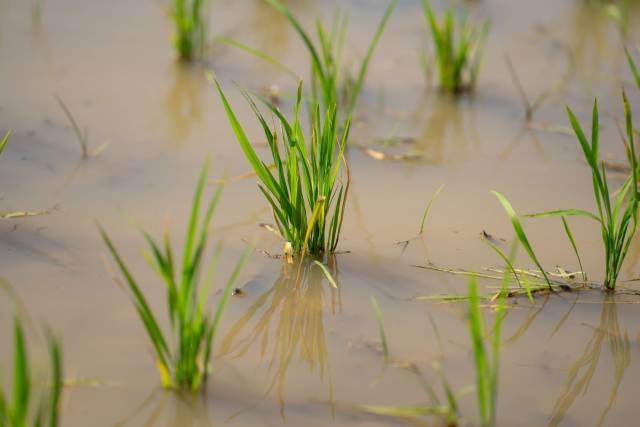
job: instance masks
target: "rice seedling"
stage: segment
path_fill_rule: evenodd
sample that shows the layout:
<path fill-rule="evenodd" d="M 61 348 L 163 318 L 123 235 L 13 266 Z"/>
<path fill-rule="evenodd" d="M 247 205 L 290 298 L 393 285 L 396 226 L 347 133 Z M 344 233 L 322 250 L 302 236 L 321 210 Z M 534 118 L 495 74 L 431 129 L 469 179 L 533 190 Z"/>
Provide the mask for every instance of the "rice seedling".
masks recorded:
<path fill-rule="evenodd" d="M 476 374 L 476 395 L 478 402 L 480 421 L 480 425 L 484 427 L 493 427 L 496 423 L 496 415 L 501 339 L 502 323 L 505 317 L 504 300 L 504 292 L 501 293 L 496 310 L 496 316 L 492 329 L 486 330 L 483 316 L 480 311 L 480 300 L 478 293 L 476 280 L 472 277 L 469 282 L 469 327 L 471 335 Z M 489 348 L 485 347 L 484 339 L 486 335 L 491 335 L 491 344 Z M 503 282 L 503 288 L 506 284 L 506 278 Z"/>
<path fill-rule="evenodd" d="M 8 142 L 12 132 L 12 130 L 8 130 L 0 142 L 0 153 L 1 155 L 5 147 Z"/>
<path fill-rule="evenodd" d="M 351 77 L 343 67 L 343 52 L 348 26 L 348 18 L 337 10 L 330 28 L 326 26 L 321 19 L 316 20 L 317 42 L 313 41 L 311 35 L 294 15 L 288 7 L 279 0 L 265 0 L 285 16 L 303 42 L 311 60 L 311 75 L 310 80 L 312 102 L 320 104 L 325 110 L 334 106 L 339 109 L 338 114 L 341 120 L 345 120 L 352 115 L 363 87 L 371 59 L 398 0 L 393 0 L 386 9 L 379 23 L 363 58 L 355 78 Z M 221 39 L 224 41 L 274 65 L 297 78 L 298 74 L 293 72 L 268 55 L 229 39 Z"/>
<path fill-rule="evenodd" d="M 529 241 L 519 218 L 508 199 L 498 192 L 496 190 L 491 192 L 497 197 L 510 219 L 514 230 L 518 239 L 531 259 L 539 269 L 550 290 L 552 290 L 552 283 L 537 257 Z"/>
<path fill-rule="evenodd" d="M 386 335 L 384 326 L 384 322 L 379 304 L 376 298 L 371 294 L 371 302 L 378 325 L 379 334 L 383 352 L 385 365 L 390 361 L 390 355 Z"/>
<path fill-rule="evenodd" d="M 435 201 L 441 192 L 444 188 L 444 184 L 442 184 L 431 197 L 429 200 L 428 204 L 426 206 L 421 219 L 419 231 L 419 235 L 422 235 L 424 232 L 426 222 L 432 206 L 434 201 Z"/>
<path fill-rule="evenodd" d="M 38 427 L 57 427 L 59 423 L 59 403 L 63 381 L 61 354 L 60 346 L 58 342 L 52 335 L 48 333 L 48 349 L 51 374 L 50 385 L 44 390 L 37 391 L 32 373 L 24 331 L 21 320 L 15 316 L 13 331 L 13 378 L 12 393 L 6 393 L 0 384 L 0 426 L 23 427 L 28 425 Z"/>
<path fill-rule="evenodd" d="M 191 61 L 197 57 L 204 54 L 206 47 L 209 22 L 210 0 L 173 0 L 173 4 L 170 13 L 174 26 L 173 43 L 178 55 L 179 59 L 183 61 Z"/>
<path fill-rule="evenodd" d="M 99 156 L 109 144 L 107 142 L 100 145 L 93 151 L 89 153 L 88 128 L 81 129 L 70 110 L 66 104 L 60 96 L 54 95 L 57 102 L 71 125 L 80 145 L 82 156 L 82 160 L 85 161 L 90 158 Z"/>
<path fill-rule="evenodd" d="M 440 88 L 448 93 L 457 94 L 466 91 L 474 90 L 482 62 L 485 44 L 490 30 L 490 22 L 487 20 L 479 27 L 471 20 L 466 12 L 456 20 L 456 11 L 452 8 L 447 9 L 441 22 L 439 22 L 429 0 L 422 0 L 423 11 L 430 30 L 433 43 L 435 60 L 437 67 Z"/>
<path fill-rule="evenodd" d="M 480 427 L 493 427 L 496 423 L 497 398 L 502 326 L 505 315 L 505 304 L 506 292 L 500 292 L 495 308 L 496 314 L 492 328 L 486 329 L 485 321 L 480 309 L 481 298 L 478 293 L 476 279 L 473 275 L 469 280 L 468 311 L 468 324 L 471 338 L 476 376 L 476 383 L 475 390 L 479 409 Z M 458 426 L 462 417 L 457 398 L 444 374 L 439 368 L 439 375 L 447 402 L 441 402 L 432 386 L 425 380 L 417 366 L 413 364 L 401 364 L 397 366 L 407 369 L 417 375 L 430 400 L 429 404 L 425 405 L 405 406 L 391 406 L 359 405 L 358 409 L 372 414 L 407 418 L 411 418 L 427 415 L 433 415 L 441 417 L 446 421 L 446 426 Z M 386 364 L 389 359 L 389 352 L 381 312 L 376 300 L 372 296 L 372 303 L 377 320 Z M 440 345 L 440 336 L 431 318 L 437 341 Z M 507 285 L 507 273 L 503 277 L 503 290 Z M 485 337 L 490 337 L 490 346 L 485 345 Z"/>
<path fill-rule="evenodd" d="M 627 137 L 625 142 L 627 158 L 631 174 L 616 194 L 611 193 L 608 185 L 605 164 L 599 159 L 599 117 L 597 99 L 593 104 L 591 131 L 591 141 L 589 141 L 576 117 L 571 109 L 567 106 L 567 112 L 569 119 L 592 173 L 593 190 L 597 209 L 597 214 L 587 211 L 575 209 L 567 209 L 533 214 L 532 217 L 575 216 L 582 216 L 595 220 L 600 226 L 605 255 L 605 275 L 603 285 L 606 290 L 615 290 L 618 277 L 629 247 L 637 229 L 639 196 L 637 185 L 639 173 L 634 141 L 634 132 L 632 122 L 632 113 L 626 94 L 623 90 L 623 102 L 624 106 Z"/>
<path fill-rule="evenodd" d="M 124 278 L 129 295 L 145 328 L 156 354 L 156 363 L 164 388 L 184 388 L 196 393 L 205 385 L 211 370 L 209 365 L 210 355 L 221 317 L 232 293 L 234 284 L 251 250 L 249 247 L 237 263 L 227 282 L 214 315 L 207 310 L 208 299 L 216 268 L 216 263 L 221 251 L 219 245 L 214 253 L 203 283 L 200 283 L 200 272 L 202 267 L 209 236 L 209 227 L 221 194 L 221 186 L 208 203 L 204 216 L 200 222 L 202 198 L 208 169 L 206 164 L 201 173 L 196 189 L 186 235 L 181 268 L 174 264 L 174 255 L 168 232 L 164 234 L 162 243 L 158 243 L 146 232 L 142 232 L 150 248 L 152 254 L 149 258 L 149 262 L 165 282 L 167 294 L 167 309 L 171 331 L 168 335 L 163 332 L 152 309 L 149 305 L 146 297 L 113 243 L 103 228 L 98 225 L 101 236 Z M 174 337 L 173 348 L 170 348 L 170 337 Z"/>
<path fill-rule="evenodd" d="M 31 4 L 32 12 L 32 18 L 35 23 L 39 23 L 41 21 L 43 13 L 44 5 L 44 0 L 32 0 Z"/>
<path fill-rule="evenodd" d="M 214 81 L 238 142 L 259 180 L 259 188 L 271 206 L 276 224 L 282 238 L 291 245 L 294 253 L 318 255 L 335 252 L 340 236 L 349 186 L 349 170 L 344 154 L 350 127 L 349 118 L 340 137 L 335 104 L 322 111 L 317 103 L 312 111 L 311 134 L 307 145 L 299 119 L 302 94 L 302 81 L 298 87 L 293 124 L 270 102 L 263 100 L 266 106 L 277 116 L 281 129 L 279 135 L 276 129 L 271 130 L 252 97 L 246 91 L 242 91 L 261 125 L 267 140 L 275 169 L 274 174 L 259 157 L 233 111 L 219 83 Z M 340 181 L 339 174 L 343 163 L 347 178 L 346 184 Z M 283 153 L 280 149 L 279 137 L 283 140 Z"/>
<path fill-rule="evenodd" d="M 640 89 L 640 70 L 638 69 L 636 64 L 632 56 L 627 48 L 625 48 L 625 54 L 631 71 L 638 89 Z"/>
<path fill-rule="evenodd" d="M 440 417 L 446 421 L 446 425 L 452 427 L 457 426 L 460 419 L 459 407 L 457 398 L 445 376 L 439 368 L 437 369 L 446 398 L 446 402 L 442 403 L 437 394 L 432 386 L 426 379 L 417 365 L 413 363 L 393 362 L 394 366 L 408 371 L 416 376 L 429 399 L 429 403 L 407 406 L 356 405 L 356 409 L 363 412 L 376 415 L 404 418 L 409 419 L 424 416 L 433 416 Z M 377 299 L 373 296 L 371 296 L 372 305 L 378 326 L 378 331 L 382 346 L 382 352 L 384 357 L 385 367 L 391 362 L 390 352 L 388 346 L 383 318 Z M 440 346 L 440 338 L 432 318 L 430 318 Z"/>

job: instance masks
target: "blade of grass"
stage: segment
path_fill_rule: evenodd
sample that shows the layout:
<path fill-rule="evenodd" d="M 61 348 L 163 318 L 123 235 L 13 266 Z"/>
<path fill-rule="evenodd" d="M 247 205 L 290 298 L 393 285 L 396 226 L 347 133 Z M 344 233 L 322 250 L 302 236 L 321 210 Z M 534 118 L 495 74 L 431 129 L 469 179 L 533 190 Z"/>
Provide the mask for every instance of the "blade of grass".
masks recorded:
<path fill-rule="evenodd" d="M 532 260 L 540 270 L 551 291 L 553 288 L 546 272 L 541 265 L 526 235 L 518 217 L 510 203 L 502 194 L 496 191 L 491 191 L 498 199 L 502 205 L 510 219 L 515 232 L 518 238 Z"/>
<path fill-rule="evenodd" d="M 319 267 L 329 282 L 331 286 L 335 289 L 338 289 L 338 286 L 335 280 L 327 268 L 324 264 L 316 260 L 313 262 Z"/>
<path fill-rule="evenodd" d="M 381 21 L 380 21 L 368 48 L 362 63 L 348 104 L 347 113 L 350 116 L 355 108 L 358 97 L 361 91 L 370 61 L 382 35 L 390 17 L 397 4 L 398 0 L 393 0 L 386 9 Z"/>
<path fill-rule="evenodd" d="M 640 70 L 638 69 L 636 64 L 627 48 L 625 46 L 625 54 L 631 71 L 637 86 L 639 90 L 640 88 Z"/>
<path fill-rule="evenodd" d="M 576 256 L 581 272 L 582 277 L 584 282 L 586 283 L 587 277 L 583 267 L 577 246 L 574 239 L 573 234 L 565 217 L 561 215 L 561 218 L 565 232 L 568 238 Z"/>
<path fill-rule="evenodd" d="M 385 364 L 388 364 L 390 360 L 390 355 L 385 331 L 384 324 L 380 307 L 376 298 L 372 294 L 371 298 L 371 302 L 378 325 L 378 329 L 382 347 L 384 358 Z"/>
<path fill-rule="evenodd" d="M 0 141 L 0 154 L 2 153 L 6 145 L 7 144 L 12 132 L 11 128 Z"/>
<path fill-rule="evenodd" d="M 292 70 L 281 62 L 277 60 L 263 51 L 251 47 L 229 37 L 223 36 L 222 35 L 215 38 L 219 41 L 228 45 L 239 49 L 257 58 L 262 60 L 276 68 L 292 77 L 297 81 L 301 80 L 302 78 L 299 74 Z"/>
<path fill-rule="evenodd" d="M 87 160 L 89 157 L 87 136 L 86 132 L 82 132 L 79 126 L 70 110 L 60 96 L 56 94 L 54 97 L 70 123 L 78 140 L 81 147 L 82 157 L 83 160 Z"/>
<path fill-rule="evenodd" d="M 433 203 L 443 189 L 444 188 L 444 184 L 442 184 L 431 197 L 423 213 L 420 225 L 419 234 L 419 236 L 423 234 L 426 221 Z"/>

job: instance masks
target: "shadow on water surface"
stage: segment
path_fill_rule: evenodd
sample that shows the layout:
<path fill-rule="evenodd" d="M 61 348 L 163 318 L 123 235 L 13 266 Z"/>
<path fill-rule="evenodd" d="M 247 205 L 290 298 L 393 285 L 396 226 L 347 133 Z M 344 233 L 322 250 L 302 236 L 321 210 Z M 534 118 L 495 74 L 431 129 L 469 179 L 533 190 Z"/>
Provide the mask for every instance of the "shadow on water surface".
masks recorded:
<path fill-rule="evenodd" d="M 244 357 L 254 346 L 259 348 L 259 355 L 261 362 L 268 358 L 267 369 L 268 385 L 261 400 L 252 406 L 257 406 L 275 390 L 279 404 L 281 418 L 285 418 L 285 388 L 287 380 L 287 372 L 296 359 L 306 364 L 312 374 L 317 371 L 320 381 L 324 383 L 326 376 L 328 400 L 333 403 L 333 382 L 330 362 L 327 349 L 324 316 L 325 305 L 329 305 L 332 316 L 341 311 L 341 298 L 339 290 L 328 286 L 326 278 L 320 267 L 306 259 L 302 264 L 283 264 L 279 275 L 272 287 L 263 293 L 251 304 L 242 317 L 233 324 L 223 339 L 217 356 Z M 334 257 L 328 264 L 328 270 L 337 281 L 337 265 Z M 246 409 L 232 416 L 240 415 Z"/>

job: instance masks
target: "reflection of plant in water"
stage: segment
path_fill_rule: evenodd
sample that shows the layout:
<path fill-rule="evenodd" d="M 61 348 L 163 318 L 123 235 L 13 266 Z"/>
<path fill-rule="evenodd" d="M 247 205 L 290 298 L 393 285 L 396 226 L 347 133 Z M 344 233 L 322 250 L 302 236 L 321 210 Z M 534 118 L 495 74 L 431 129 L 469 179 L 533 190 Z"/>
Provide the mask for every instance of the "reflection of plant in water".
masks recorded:
<path fill-rule="evenodd" d="M 183 63 L 176 63 L 173 70 L 173 83 L 167 95 L 166 102 L 166 117 L 171 139 L 179 143 L 187 139 L 189 136 L 192 125 L 199 125 L 202 123 L 203 97 L 203 85 L 206 81 L 202 73 L 187 66 Z"/>
<path fill-rule="evenodd" d="M 430 116 L 425 120 L 421 114 L 416 116 L 416 122 L 423 126 L 418 141 L 417 151 L 423 152 L 428 163 L 440 166 L 446 163 L 457 163 L 469 157 L 469 150 L 477 143 L 475 112 L 469 108 L 461 112 L 460 105 L 454 99 L 445 97 L 433 98 Z M 419 111 L 424 107 L 420 106 Z M 446 153 L 447 149 L 451 152 Z"/>
<path fill-rule="evenodd" d="M 156 426 L 160 425 L 172 427 L 190 427 L 211 426 L 212 424 L 210 419 L 209 410 L 206 399 L 186 393 L 182 394 L 170 393 L 163 392 L 162 388 L 157 387 L 138 405 L 128 414 L 114 424 L 114 427 L 123 427 L 129 425 L 133 425 Z M 166 422 L 161 423 L 162 419 Z"/>
<path fill-rule="evenodd" d="M 284 393 L 287 372 L 296 354 L 300 360 L 307 364 L 311 372 L 317 371 L 322 382 L 327 374 L 329 400 L 333 401 L 333 384 L 327 349 L 323 317 L 325 300 L 324 274 L 320 267 L 312 262 L 304 262 L 300 264 L 284 264 L 280 274 L 272 287 L 257 298 L 247 311 L 230 329 L 221 344 L 220 355 L 231 355 L 237 358 L 244 356 L 254 344 L 259 345 L 261 360 L 269 353 L 268 372 L 270 378 L 265 397 L 276 387 L 282 417 L 284 417 L 285 399 Z M 331 309 L 333 314 L 340 305 L 339 294 L 331 287 Z M 334 260 L 328 264 L 332 274 L 336 278 L 337 268 Z M 253 328 L 249 331 L 249 324 L 255 319 Z M 244 331 L 248 332 L 245 336 L 241 337 Z"/>
<path fill-rule="evenodd" d="M 607 404 L 600 416 L 597 425 L 603 425 L 606 416 L 615 402 L 618 390 L 623 378 L 624 373 L 630 363 L 630 343 L 627 331 L 622 332 L 619 323 L 617 307 L 613 295 L 606 295 L 603 301 L 599 327 L 594 329 L 593 336 L 588 342 L 580 358 L 571 366 L 564 388 L 554 407 L 549 426 L 555 426 L 559 425 L 566 413 L 573 404 L 578 396 L 587 392 L 591 381 L 597 369 L 603 345 L 608 342 L 614 365 L 615 375 Z"/>

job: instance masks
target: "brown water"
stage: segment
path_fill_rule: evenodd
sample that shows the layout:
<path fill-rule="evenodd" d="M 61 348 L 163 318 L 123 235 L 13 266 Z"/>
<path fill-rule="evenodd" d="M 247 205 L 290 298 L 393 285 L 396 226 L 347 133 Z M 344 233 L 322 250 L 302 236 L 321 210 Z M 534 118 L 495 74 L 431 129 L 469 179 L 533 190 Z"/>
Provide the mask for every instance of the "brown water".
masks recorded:
<path fill-rule="evenodd" d="M 164 290 L 140 255 L 144 243 L 126 218 L 131 216 L 155 234 L 169 223 L 174 236 L 182 235 L 197 174 L 205 156 L 213 158 L 212 179 L 243 174 L 249 170 L 217 98 L 200 69 L 177 66 L 168 40 L 169 24 L 159 2 L 45 0 L 41 20 L 34 19 L 30 0 L 0 0 L 0 130 L 16 129 L 0 161 L 1 211 L 54 209 L 50 215 L 0 222 L 0 272 L 18 292 L 34 318 L 46 321 L 64 337 L 66 375 L 77 384 L 64 390 L 63 426 L 176 426 L 219 425 L 366 426 L 401 424 L 405 422 L 359 414 L 349 407 L 354 404 L 410 405 L 427 402 L 417 380 L 405 371 L 388 368 L 381 377 L 382 362 L 370 294 L 380 300 L 393 359 L 416 363 L 436 386 L 437 376 L 431 367 L 440 354 L 428 317 L 432 315 L 443 338 L 444 371 L 457 391 L 475 382 L 463 305 L 412 300 L 414 296 L 467 291 L 465 278 L 412 267 L 430 262 L 456 268 L 476 269 L 498 265 L 496 257 L 478 238 L 482 230 L 507 239 L 513 236 L 509 222 L 489 190 L 501 190 L 521 213 L 566 207 L 592 209 L 591 179 L 575 138 L 559 132 L 523 128 L 523 110 L 503 57 L 509 53 L 532 100 L 567 75 L 567 84 L 549 98 L 534 116 L 536 129 L 566 126 L 565 103 L 587 122 L 592 98 L 598 96 L 603 114 L 602 150 L 609 160 L 624 161 L 615 121 L 621 118 L 620 84 L 630 80 L 617 27 L 588 1 L 473 1 L 477 14 L 492 18 L 493 26 L 477 94 L 455 102 L 425 88 L 418 57 L 426 32 L 418 1 L 400 1 L 374 58 L 359 107 L 353 145 L 384 150 L 375 140 L 395 135 L 411 142 L 389 150 L 418 155 L 413 161 L 377 161 L 358 148 L 349 152 L 353 181 L 340 248 L 350 253 L 338 255 L 334 269 L 341 289 L 333 290 L 316 267 L 307 267 L 300 291 L 291 293 L 292 274 L 287 266 L 256 251 L 241 276 L 245 296 L 232 298 L 216 345 L 215 374 L 203 399 L 193 400 L 160 391 L 148 340 L 126 295 L 113 283 L 93 220 L 106 226 L 156 306 L 164 305 Z M 598 292 L 540 297 L 533 306 L 523 299 L 508 314 L 504 333 L 498 414 L 501 426 L 637 426 L 640 361 L 637 298 L 626 296 L 604 297 Z M 215 1 L 214 33 L 228 35 L 270 52 L 301 73 L 308 68 L 302 46 L 284 19 L 259 0 Z M 258 249 L 278 254 L 283 244 L 258 224 L 272 219 L 252 179 L 228 184 L 215 220 L 217 237 L 226 243 L 219 284 L 251 238 L 258 238 Z M 259 141 L 260 131 L 232 81 L 259 90 L 276 83 L 285 95 L 294 93 L 295 81 L 232 48 L 216 45 L 210 61 L 251 136 Z M 527 232 L 544 265 L 578 269 L 559 220 L 526 221 Z M 347 65 L 356 65 L 386 3 L 380 0 L 355 0 L 342 3 L 351 16 Z M 571 221 L 590 278 L 600 280 L 603 271 L 598 229 L 578 218 Z M 88 131 L 91 147 L 110 143 L 100 157 L 81 163 L 76 138 L 52 95 L 59 94 Z M 334 2 L 288 2 L 302 21 L 311 25 L 316 14 L 330 16 Z M 414 240 L 404 249 L 395 243 L 415 236 L 426 200 L 443 183 L 446 187 L 433 207 L 422 242 Z M 8 361 L 10 312 L 2 303 L 3 360 Z M 640 246 L 634 243 L 622 279 L 637 276 Z M 477 420 L 473 393 L 461 397 L 462 412 L 471 425 Z M 629 40 L 637 40 L 638 10 L 632 8 Z M 627 84 L 633 105 L 640 116 L 640 95 Z"/>

